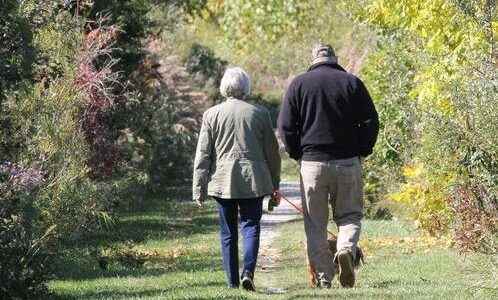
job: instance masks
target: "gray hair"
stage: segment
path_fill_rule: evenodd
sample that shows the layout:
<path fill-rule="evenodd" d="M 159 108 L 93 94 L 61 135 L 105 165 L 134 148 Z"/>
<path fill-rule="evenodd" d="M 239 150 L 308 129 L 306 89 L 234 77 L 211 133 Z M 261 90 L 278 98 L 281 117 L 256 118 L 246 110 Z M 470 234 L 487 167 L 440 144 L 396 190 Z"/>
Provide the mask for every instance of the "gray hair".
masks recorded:
<path fill-rule="evenodd" d="M 220 89 L 221 95 L 227 98 L 232 98 L 243 99 L 249 95 L 251 88 L 251 84 L 249 76 L 242 68 L 238 67 L 231 67 L 233 68 L 228 68 L 225 72 L 220 84 Z"/>

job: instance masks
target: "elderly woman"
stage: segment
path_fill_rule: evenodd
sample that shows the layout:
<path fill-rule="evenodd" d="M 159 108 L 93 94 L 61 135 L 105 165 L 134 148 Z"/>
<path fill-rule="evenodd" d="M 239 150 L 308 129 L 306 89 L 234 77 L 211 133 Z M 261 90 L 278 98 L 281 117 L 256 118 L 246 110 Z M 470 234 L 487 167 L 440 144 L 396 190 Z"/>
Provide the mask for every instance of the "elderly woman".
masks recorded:
<path fill-rule="evenodd" d="M 240 282 L 245 290 L 255 290 L 253 279 L 259 247 L 260 231 L 263 197 L 267 195 L 278 195 L 277 190 L 279 186 L 281 161 L 278 143 L 275 136 L 269 114 L 265 108 L 253 105 L 244 101 L 250 93 L 250 78 L 242 68 L 228 68 L 221 81 L 220 90 L 226 101 L 207 110 L 204 114 L 195 157 L 193 180 L 193 197 L 200 207 L 209 195 L 218 202 L 220 224 L 221 248 L 224 268 L 229 286 L 238 289 Z M 244 252 L 242 276 L 239 281 L 238 242 L 238 217 L 239 213 L 241 232 L 243 236 Z"/>

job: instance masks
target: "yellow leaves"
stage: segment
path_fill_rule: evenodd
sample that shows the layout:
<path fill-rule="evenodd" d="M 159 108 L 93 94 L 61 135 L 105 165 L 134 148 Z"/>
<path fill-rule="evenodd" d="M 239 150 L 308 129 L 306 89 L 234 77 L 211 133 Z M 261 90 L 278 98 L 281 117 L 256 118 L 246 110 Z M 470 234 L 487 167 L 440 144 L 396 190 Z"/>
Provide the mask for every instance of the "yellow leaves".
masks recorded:
<path fill-rule="evenodd" d="M 444 0 L 409 0 L 405 1 L 387 0 L 375 0 L 359 13 L 359 17 L 374 25 L 391 30 L 403 31 L 418 38 L 423 50 L 435 55 L 449 55 L 456 48 L 463 45 L 474 45 L 473 40 L 479 40 L 479 44 L 483 44 L 483 28 L 479 26 L 474 20 L 464 14 L 454 5 L 448 1 Z"/>
<path fill-rule="evenodd" d="M 387 23 L 386 21 L 386 17 L 388 14 L 388 10 L 385 6 L 383 1 L 374 1 L 373 3 L 366 8 L 368 19 L 371 21 L 375 21 L 378 23 Z"/>
<path fill-rule="evenodd" d="M 405 177 L 412 178 L 418 177 L 422 174 L 423 168 L 424 167 L 420 164 L 415 164 L 417 165 L 408 165 L 403 168 L 403 174 Z"/>
<path fill-rule="evenodd" d="M 447 187 L 451 184 L 454 179 L 454 174 L 433 174 L 421 164 L 415 164 L 403 167 L 403 174 L 405 175 L 407 182 L 401 186 L 398 192 L 390 194 L 389 198 L 394 201 L 406 204 L 412 209 L 410 214 L 418 223 L 420 227 L 432 233 L 444 232 L 447 228 L 451 215 L 447 207 Z"/>
<path fill-rule="evenodd" d="M 415 84 L 414 88 L 410 91 L 409 95 L 412 99 L 416 100 L 421 109 L 425 111 L 435 111 L 444 116 L 449 117 L 453 116 L 454 112 L 454 108 L 450 96 L 450 91 L 448 88 L 450 82 L 456 74 L 451 74 L 452 70 L 451 64 L 443 62 L 438 62 L 433 65 L 422 70 L 415 76 L 414 80 Z"/>
<path fill-rule="evenodd" d="M 49 157 L 53 156 L 58 151 L 57 146 L 52 139 L 48 136 L 44 136 L 38 139 L 38 146 L 41 152 L 48 156 Z"/>
<path fill-rule="evenodd" d="M 161 254 L 167 259 L 172 260 L 173 260 L 185 255 L 189 252 L 188 251 L 186 247 L 174 247 L 174 248 L 166 250 L 166 252 Z"/>
<path fill-rule="evenodd" d="M 401 237 L 395 236 L 386 236 L 375 238 L 371 238 L 367 237 L 360 240 L 360 245 L 367 258 L 374 256 L 378 250 L 395 249 L 401 254 L 411 254 L 417 252 L 422 252 L 427 253 L 437 248 L 447 248 L 452 245 L 452 241 L 450 237 L 446 236 L 435 237 L 427 234 L 425 234 L 418 236 Z"/>

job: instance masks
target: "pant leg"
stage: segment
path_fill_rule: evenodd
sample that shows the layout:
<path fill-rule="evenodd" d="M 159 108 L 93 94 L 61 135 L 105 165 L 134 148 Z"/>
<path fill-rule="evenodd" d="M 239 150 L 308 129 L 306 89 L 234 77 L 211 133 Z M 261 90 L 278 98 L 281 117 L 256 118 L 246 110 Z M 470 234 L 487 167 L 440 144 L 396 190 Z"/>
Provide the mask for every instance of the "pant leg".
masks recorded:
<path fill-rule="evenodd" d="M 255 271 L 260 241 L 260 222 L 262 215 L 263 198 L 258 198 L 254 199 L 249 199 L 239 200 L 241 232 L 243 236 L 244 256 L 244 271 L 246 270 L 252 273 Z"/>
<path fill-rule="evenodd" d="M 238 222 L 237 217 L 238 213 L 237 200 L 233 199 L 225 199 L 215 198 L 218 203 L 220 224 L 220 231 L 221 249 L 224 269 L 226 274 L 229 286 L 235 287 L 235 286 L 239 287 L 239 272 L 238 249 Z"/>
<path fill-rule="evenodd" d="M 357 158 L 338 160 L 331 162 L 334 166 L 336 180 L 333 187 L 334 201 L 333 208 L 334 206 L 333 218 L 339 229 L 337 244 L 337 251 L 344 249 L 350 250 L 354 256 L 361 231 L 361 221 L 363 217 L 363 190 L 362 171 L 359 158 Z"/>
<path fill-rule="evenodd" d="M 335 273 L 332 254 L 327 241 L 327 227 L 329 215 L 329 183 L 331 176 L 327 163 L 302 161 L 301 164 L 301 177 L 302 199 L 302 204 L 304 212 L 304 223 L 307 240 L 307 247 L 308 257 L 312 266 L 313 266 L 319 276 L 331 281 Z"/>

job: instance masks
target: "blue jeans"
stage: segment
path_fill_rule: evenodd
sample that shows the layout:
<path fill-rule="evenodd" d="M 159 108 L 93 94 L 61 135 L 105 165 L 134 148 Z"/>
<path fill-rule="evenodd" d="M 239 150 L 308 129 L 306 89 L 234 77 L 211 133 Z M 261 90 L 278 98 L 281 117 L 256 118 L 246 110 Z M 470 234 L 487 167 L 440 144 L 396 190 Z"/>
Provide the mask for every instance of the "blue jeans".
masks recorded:
<path fill-rule="evenodd" d="M 238 287 L 240 282 L 239 275 L 238 240 L 238 223 L 237 218 L 240 211 L 240 225 L 243 238 L 244 254 L 244 267 L 243 271 L 247 271 L 254 273 L 258 254 L 260 237 L 260 222 L 262 215 L 262 209 L 263 197 L 252 199 L 225 199 L 215 198 L 218 203 L 220 222 L 221 249 L 223 261 L 223 265 L 227 278 L 230 287 Z"/>

